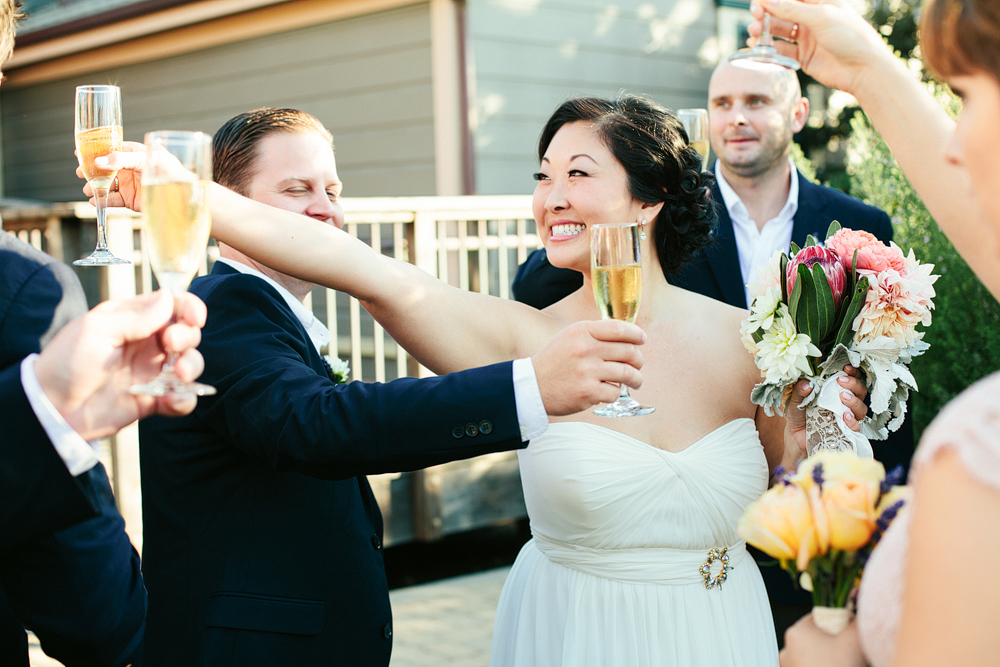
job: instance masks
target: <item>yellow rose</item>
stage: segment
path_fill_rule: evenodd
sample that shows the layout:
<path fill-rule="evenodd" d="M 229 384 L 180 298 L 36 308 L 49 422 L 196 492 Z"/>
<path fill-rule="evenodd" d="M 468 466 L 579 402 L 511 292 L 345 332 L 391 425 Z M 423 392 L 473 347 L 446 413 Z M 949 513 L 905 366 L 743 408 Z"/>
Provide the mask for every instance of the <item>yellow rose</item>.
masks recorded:
<path fill-rule="evenodd" d="M 750 544 L 781 561 L 795 560 L 799 570 L 803 570 L 817 551 L 816 531 L 813 523 L 809 500 L 801 488 L 794 485 L 778 484 L 766 492 L 760 500 L 750 505 L 738 523 L 739 534 Z"/>
<path fill-rule="evenodd" d="M 829 531 L 829 546 L 833 549 L 845 551 L 854 551 L 865 545 L 871 537 L 876 525 L 875 505 L 878 491 L 878 483 L 873 490 L 871 480 L 854 477 L 842 477 L 824 483 L 821 495 L 822 506 L 825 513 Z"/>
<path fill-rule="evenodd" d="M 878 488 L 885 476 L 884 466 L 879 462 L 873 459 L 863 458 L 852 452 L 823 450 L 801 462 L 790 481 L 800 486 L 808 493 L 810 488 L 816 483 L 815 475 L 817 466 L 822 466 L 820 476 L 825 483 L 844 477 L 868 480 L 873 490 L 873 498 L 877 497 Z"/>

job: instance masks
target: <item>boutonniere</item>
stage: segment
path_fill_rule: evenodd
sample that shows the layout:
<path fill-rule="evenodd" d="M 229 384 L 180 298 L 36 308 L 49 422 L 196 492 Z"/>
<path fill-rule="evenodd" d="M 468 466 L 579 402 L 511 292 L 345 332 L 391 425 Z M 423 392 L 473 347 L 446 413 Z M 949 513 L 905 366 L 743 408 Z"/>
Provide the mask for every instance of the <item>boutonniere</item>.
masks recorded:
<path fill-rule="evenodd" d="M 332 382 L 339 384 L 347 382 L 350 374 L 350 368 L 348 362 L 337 357 L 327 355 L 322 357 L 322 361 L 328 375 Z"/>

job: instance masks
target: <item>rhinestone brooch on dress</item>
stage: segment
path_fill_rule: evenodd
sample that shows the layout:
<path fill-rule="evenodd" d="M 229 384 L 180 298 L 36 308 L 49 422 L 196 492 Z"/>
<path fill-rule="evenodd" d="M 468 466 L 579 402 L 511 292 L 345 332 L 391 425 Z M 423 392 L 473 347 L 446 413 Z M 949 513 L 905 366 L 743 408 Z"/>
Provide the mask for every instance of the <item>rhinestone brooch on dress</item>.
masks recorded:
<path fill-rule="evenodd" d="M 718 586 L 721 591 L 721 586 L 727 579 L 728 571 L 732 569 L 729 564 L 730 557 L 727 552 L 727 548 L 719 549 L 714 547 L 709 553 L 706 562 L 701 565 L 699 571 L 703 578 L 705 587 L 708 591 Z M 713 578 L 712 573 L 712 564 L 718 561 L 721 565 L 721 572 Z"/>

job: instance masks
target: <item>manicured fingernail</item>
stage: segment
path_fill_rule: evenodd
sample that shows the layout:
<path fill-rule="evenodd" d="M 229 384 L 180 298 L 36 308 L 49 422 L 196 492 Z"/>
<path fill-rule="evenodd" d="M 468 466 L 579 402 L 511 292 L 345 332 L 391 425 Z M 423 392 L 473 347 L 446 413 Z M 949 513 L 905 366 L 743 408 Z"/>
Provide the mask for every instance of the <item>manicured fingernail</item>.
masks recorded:
<path fill-rule="evenodd" d="M 848 365 L 844 367 L 845 372 L 847 372 L 849 373 L 855 370 L 854 366 Z"/>
<path fill-rule="evenodd" d="M 845 386 L 850 382 L 850 377 L 848 376 L 843 376 L 838 378 L 838 382 L 842 385 Z"/>
<path fill-rule="evenodd" d="M 844 418 L 845 422 L 849 424 L 853 422 L 854 421 L 854 417 L 852 413 L 850 412 L 845 412 L 844 414 Z"/>
<path fill-rule="evenodd" d="M 95 165 L 102 166 L 107 166 L 109 163 L 109 158 L 105 156 L 101 156 L 94 159 Z"/>
<path fill-rule="evenodd" d="M 841 396 L 843 400 L 850 400 L 853 398 L 853 394 L 850 392 L 846 391 L 842 391 Z"/>

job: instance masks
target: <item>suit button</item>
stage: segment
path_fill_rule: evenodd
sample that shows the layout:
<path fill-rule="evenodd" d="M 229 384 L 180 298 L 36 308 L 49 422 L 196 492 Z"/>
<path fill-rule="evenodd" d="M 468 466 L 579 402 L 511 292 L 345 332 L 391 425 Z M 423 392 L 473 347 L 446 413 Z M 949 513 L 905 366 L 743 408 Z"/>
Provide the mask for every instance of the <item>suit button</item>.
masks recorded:
<path fill-rule="evenodd" d="M 392 628 L 391 623 L 387 623 L 384 627 L 383 631 L 385 639 L 390 639 L 392 636 Z"/>
<path fill-rule="evenodd" d="M 378 535 L 376 534 L 371 536 L 371 541 L 373 548 L 377 550 L 381 549 L 382 544 L 380 539 Z"/>
<path fill-rule="evenodd" d="M 459 439 L 463 437 L 465 433 L 464 429 L 460 426 L 455 426 L 452 430 L 452 434 L 454 438 Z"/>
<path fill-rule="evenodd" d="M 487 435 L 491 433 L 493 429 L 493 425 L 489 420 L 485 420 L 480 422 L 479 426 L 479 430 L 481 434 Z"/>
<path fill-rule="evenodd" d="M 478 435 L 478 427 L 473 423 L 468 423 L 465 428 L 465 434 L 470 437 L 474 437 Z"/>

